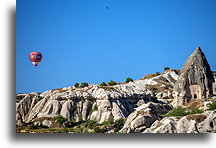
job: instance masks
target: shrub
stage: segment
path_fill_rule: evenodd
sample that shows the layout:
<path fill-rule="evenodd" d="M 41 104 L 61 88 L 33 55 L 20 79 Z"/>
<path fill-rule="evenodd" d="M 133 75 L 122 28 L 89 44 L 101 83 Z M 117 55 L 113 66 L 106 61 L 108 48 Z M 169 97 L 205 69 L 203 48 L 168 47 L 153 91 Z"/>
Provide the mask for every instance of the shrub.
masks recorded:
<path fill-rule="evenodd" d="M 108 85 L 111 86 L 118 84 L 114 81 L 112 79 L 109 83 L 108 81 Z"/>
<path fill-rule="evenodd" d="M 99 127 L 95 127 L 94 129 L 94 133 L 101 133 L 101 129 Z"/>
<path fill-rule="evenodd" d="M 89 84 L 85 82 L 81 83 L 80 87 L 85 88 L 83 87 L 88 87 Z"/>
<path fill-rule="evenodd" d="M 167 67 L 164 67 L 164 71 L 169 70 L 171 68 Z"/>
<path fill-rule="evenodd" d="M 114 122 L 113 116 L 112 116 L 108 118 L 108 120 L 103 122 L 102 124 L 107 126 L 111 126 Z"/>
<path fill-rule="evenodd" d="M 187 109 L 180 106 L 179 107 L 173 108 L 166 116 L 170 117 L 173 116 L 183 116 L 195 114 L 200 114 L 204 112 L 204 111 L 197 108 L 194 109 L 190 111 L 187 111 Z"/>
<path fill-rule="evenodd" d="M 70 122 L 72 126 L 76 125 L 76 121 L 74 117 L 71 117 Z"/>
<path fill-rule="evenodd" d="M 78 116 L 79 122 L 83 122 L 83 120 L 82 115 L 80 115 Z"/>
<path fill-rule="evenodd" d="M 111 117 L 109 117 L 107 121 L 109 125 L 110 124 L 113 124 L 114 123 L 114 119 L 112 115 Z"/>
<path fill-rule="evenodd" d="M 97 111 L 98 109 L 98 108 L 97 104 L 94 104 L 93 111 Z"/>
<path fill-rule="evenodd" d="M 210 104 L 208 106 L 208 110 L 215 110 L 216 108 L 216 100 L 215 100 Z"/>
<path fill-rule="evenodd" d="M 40 96 L 36 97 L 38 98 L 38 101 L 42 100 L 44 98 Z"/>
<path fill-rule="evenodd" d="M 79 86 L 79 83 L 75 83 L 74 86 L 76 88 L 80 87 Z"/>
<path fill-rule="evenodd" d="M 156 72 L 156 75 L 160 75 L 160 72 Z"/>
<path fill-rule="evenodd" d="M 166 116 L 168 117 L 175 116 L 183 116 L 187 115 L 186 110 L 187 109 L 180 106 L 179 106 L 175 108 L 174 107 L 171 111 L 170 110 Z"/>
<path fill-rule="evenodd" d="M 97 125 L 97 122 L 93 120 L 91 120 L 87 121 L 84 125 L 84 126 L 89 128 L 92 129 Z"/>
<path fill-rule="evenodd" d="M 132 82 L 133 82 L 133 79 L 129 77 L 127 78 L 126 79 L 125 83 Z"/>
<path fill-rule="evenodd" d="M 104 82 L 103 82 L 99 85 L 102 86 L 106 86 L 108 85 Z"/>
<path fill-rule="evenodd" d="M 194 109 L 187 113 L 190 114 L 199 114 L 204 112 L 204 111 L 197 108 Z"/>
<path fill-rule="evenodd" d="M 67 119 L 60 115 L 56 117 L 56 122 L 60 124 L 63 124 L 66 120 L 67 122 Z"/>
<path fill-rule="evenodd" d="M 123 126 L 125 122 L 125 119 L 121 118 L 117 119 L 114 123 L 114 132 L 118 132 Z"/>

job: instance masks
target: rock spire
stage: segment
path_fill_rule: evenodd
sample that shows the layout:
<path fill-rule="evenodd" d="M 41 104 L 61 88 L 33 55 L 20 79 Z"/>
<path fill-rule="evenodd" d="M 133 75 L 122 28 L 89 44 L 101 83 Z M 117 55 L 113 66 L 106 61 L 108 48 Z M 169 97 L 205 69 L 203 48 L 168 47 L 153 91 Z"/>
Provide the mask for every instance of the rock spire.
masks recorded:
<path fill-rule="evenodd" d="M 205 99 L 210 97 L 213 95 L 212 84 L 214 82 L 214 78 L 211 69 L 205 56 L 200 47 L 197 47 L 195 51 L 191 54 L 182 68 L 179 74 L 179 77 L 174 86 L 174 96 L 173 105 L 175 106 L 179 106 L 184 104 L 194 99 Z"/>

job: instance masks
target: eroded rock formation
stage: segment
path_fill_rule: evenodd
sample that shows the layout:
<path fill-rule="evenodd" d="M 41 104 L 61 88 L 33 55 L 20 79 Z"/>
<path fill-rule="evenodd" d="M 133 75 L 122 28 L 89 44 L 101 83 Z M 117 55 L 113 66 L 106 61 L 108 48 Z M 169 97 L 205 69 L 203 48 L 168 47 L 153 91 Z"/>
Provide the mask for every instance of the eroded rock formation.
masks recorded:
<path fill-rule="evenodd" d="M 196 49 L 187 60 L 186 62 L 182 68 L 179 74 L 178 80 L 176 82 L 174 86 L 174 98 L 173 105 L 176 106 L 180 106 L 194 99 L 205 99 L 211 97 L 212 97 L 213 93 L 212 84 L 214 82 L 214 78 L 211 69 L 205 56 L 200 47 L 197 47 Z"/>
<path fill-rule="evenodd" d="M 216 121 L 215 111 L 207 111 L 202 114 L 198 114 L 190 115 L 182 117 L 169 117 L 163 118 L 160 122 L 159 120 L 154 122 L 151 126 L 151 127 L 146 129 L 144 132 L 145 133 L 206 133 L 210 132 L 214 133 L 216 129 L 215 125 Z"/>

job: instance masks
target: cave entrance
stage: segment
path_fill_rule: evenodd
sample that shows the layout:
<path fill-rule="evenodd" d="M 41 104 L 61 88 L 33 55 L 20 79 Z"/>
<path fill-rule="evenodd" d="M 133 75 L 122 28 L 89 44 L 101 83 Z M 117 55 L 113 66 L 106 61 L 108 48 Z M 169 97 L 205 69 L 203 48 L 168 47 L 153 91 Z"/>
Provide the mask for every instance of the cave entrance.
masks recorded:
<path fill-rule="evenodd" d="M 201 87 L 198 85 L 193 85 L 189 86 L 189 87 L 191 95 L 191 100 L 196 99 L 201 99 Z"/>

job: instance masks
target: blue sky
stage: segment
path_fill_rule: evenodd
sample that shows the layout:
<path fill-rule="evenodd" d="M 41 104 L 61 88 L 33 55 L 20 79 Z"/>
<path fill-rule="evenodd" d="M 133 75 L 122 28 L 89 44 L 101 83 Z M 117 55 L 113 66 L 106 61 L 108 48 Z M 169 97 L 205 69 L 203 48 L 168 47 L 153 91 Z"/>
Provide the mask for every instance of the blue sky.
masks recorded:
<path fill-rule="evenodd" d="M 173 69 L 181 69 L 189 55 L 194 51 L 197 46 L 200 46 L 207 58 L 212 70 L 215 70 L 215 45 L 216 38 L 215 31 L 215 0 L 30 0 L 17 0 L 16 13 L 16 93 L 44 92 L 51 89 L 72 86 L 76 83 L 86 82 L 96 84 L 113 80 L 117 82 L 123 82 L 128 77 L 138 79 L 149 73 L 163 72 L 163 67 L 169 67 Z M 40 51 L 43 55 L 43 59 L 36 69 L 29 60 L 29 53 L 33 51 Z M 105 9 L 108 4 L 109 10 Z"/>

